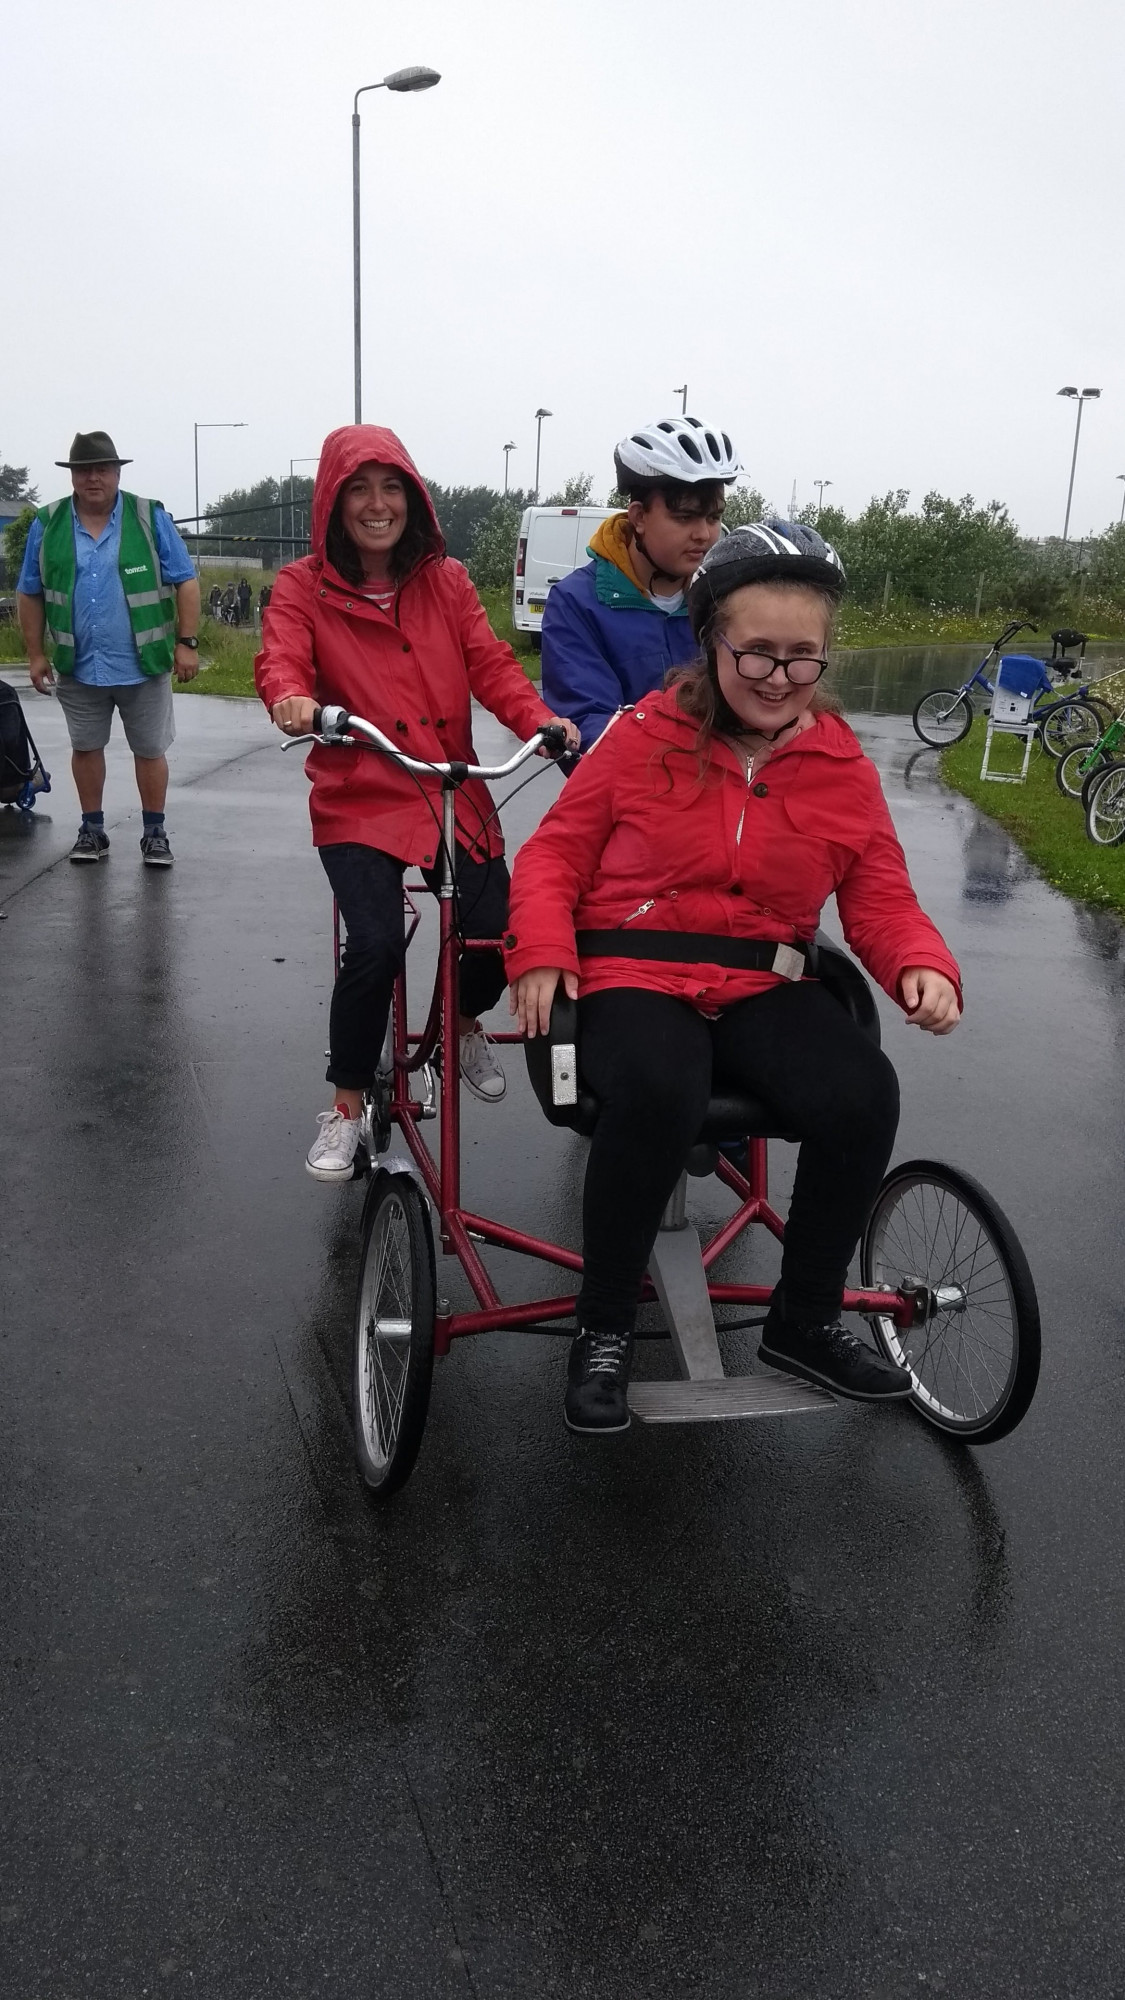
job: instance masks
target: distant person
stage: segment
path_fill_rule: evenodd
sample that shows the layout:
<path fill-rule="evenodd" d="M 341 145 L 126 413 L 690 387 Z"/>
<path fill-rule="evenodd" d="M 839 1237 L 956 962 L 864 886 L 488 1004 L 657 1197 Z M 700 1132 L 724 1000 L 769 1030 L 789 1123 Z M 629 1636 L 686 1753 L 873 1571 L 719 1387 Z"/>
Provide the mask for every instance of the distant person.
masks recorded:
<path fill-rule="evenodd" d="M 229 624 L 234 623 L 235 597 L 234 585 L 229 583 L 222 593 L 221 602 L 221 613 L 223 622 Z"/>
<path fill-rule="evenodd" d="M 217 583 L 212 586 L 208 599 L 210 616 L 214 619 L 218 620 L 220 616 L 222 592 L 220 587 Z"/>
<path fill-rule="evenodd" d="M 108 433 L 76 434 L 68 460 L 55 462 L 71 470 L 73 494 L 39 508 L 30 530 L 17 588 L 19 617 L 34 686 L 45 695 L 57 690 L 72 744 L 72 770 L 82 812 L 81 828 L 69 858 L 75 863 L 106 860 L 110 843 L 104 829 L 105 752 L 115 709 L 120 713 L 134 763 L 143 821 L 141 852 L 146 866 L 171 867 L 173 860 L 164 822 L 169 771 L 165 754 L 175 735 L 170 674 L 185 683 L 197 675 L 201 592 L 188 551 L 161 504 L 120 489 L 121 460 Z"/>
<path fill-rule="evenodd" d="M 266 583 L 261 586 L 258 599 L 258 609 L 261 616 L 269 605 L 272 595 L 272 586 Z"/>
<path fill-rule="evenodd" d="M 591 747 L 618 709 L 662 686 L 668 669 L 687 664 L 698 655 L 687 612 L 685 589 L 707 551 L 719 537 L 727 489 L 743 468 L 728 435 L 689 416 L 658 421 L 620 441 L 614 455 L 616 483 L 628 506 L 600 524 L 589 545 L 590 562 L 567 575 L 549 590 L 542 625 L 542 691 L 547 704 L 579 725 L 584 749 Z"/>
<path fill-rule="evenodd" d="M 247 622 L 252 598 L 252 589 L 247 579 L 243 577 L 239 582 L 236 594 L 238 600 L 241 624 Z"/>
<path fill-rule="evenodd" d="M 312 555 L 286 565 L 278 577 L 254 679 L 277 727 L 292 737 L 309 732 L 317 706 L 336 703 L 376 724 L 416 759 L 474 761 L 471 704 L 474 697 L 523 741 L 554 720 L 509 646 L 495 636 L 466 570 L 447 556 L 431 498 L 401 441 L 388 429 L 365 425 L 338 428 L 323 445 L 313 496 Z M 313 838 L 343 917 L 347 940 L 330 1007 L 328 1078 L 333 1094 L 305 1163 L 309 1174 L 324 1182 L 351 1179 L 364 1091 L 374 1083 L 393 990 L 405 953 L 402 883 L 405 866 L 417 863 L 431 887 L 439 881 L 441 779 L 413 776 L 380 755 L 314 746 L 307 761 Z M 463 936 L 498 939 L 506 929 L 508 877 L 493 801 L 482 781 L 470 780 L 457 791 L 456 869 Z M 504 1096 L 505 1077 L 478 1017 L 504 992 L 505 974 L 500 952 L 465 951 L 459 968 L 460 1072 L 466 1086 L 487 1104 Z"/>

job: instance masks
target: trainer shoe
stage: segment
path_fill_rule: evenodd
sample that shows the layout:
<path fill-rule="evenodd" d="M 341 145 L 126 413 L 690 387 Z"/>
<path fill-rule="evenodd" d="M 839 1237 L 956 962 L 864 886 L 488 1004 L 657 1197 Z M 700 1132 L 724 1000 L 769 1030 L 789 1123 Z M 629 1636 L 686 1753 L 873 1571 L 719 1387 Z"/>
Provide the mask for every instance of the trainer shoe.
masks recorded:
<path fill-rule="evenodd" d="M 492 1045 L 478 1022 L 471 1031 L 460 1038 L 460 1068 L 462 1079 L 474 1095 L 486 1102 L 497 1102 L 504 1096 L 506 1089 L 505 1074 L 493 1051 Z"/>
<path fill-rule="evenodd" d="M 581 1329 L 571 1346 L 568 1369 L 568 1384 L 564 1405 L 565 1421 L 570 1430 L 582 1433 L 609 1434 L 626 1430 L 630 1423 L 627 1393 L 633 1346 L 633 1335 L 604 1335 Z"/>
<path fill-rule="evenodd" d="M 803 1323 L 784 1317 L 780 1309 L 772 1303 L 763 1327 L 758 1356 L 770 1366 L 828 1388 L 853 1400 L 877 1401 L 908 1397 L 913 1388 L 909 1371 L 882 1360 L 853 1333 L 847 1331 L 838 1320 L 827 1324 Z"/>
<path fill-rule="evenodd" d="M 338 1105 L 318 1114 L 319 1131 L 306 1158 L 306 1169 L 311 1176 L 321 1181 L 340 1181 L 353 1179 L 354 1160 L 360 1137 L 360 1121 L 347 1115 Z"/>
<path fill-rule="evenodd" d="M 69 858 L 72 862 L 99 862 L 108 858 L 110 844 L 109 839 L 102 829 L 95 828 L 83 821 L 74 845 L 70 851 Z"/>
<path fill-rule="evenodd" d="M 174 859 L 166 832 L 163 828 L 155 828 L 145 832 L 140 841 L 141 854 L 145 865 L 155 867 L 171 867 Z"/>

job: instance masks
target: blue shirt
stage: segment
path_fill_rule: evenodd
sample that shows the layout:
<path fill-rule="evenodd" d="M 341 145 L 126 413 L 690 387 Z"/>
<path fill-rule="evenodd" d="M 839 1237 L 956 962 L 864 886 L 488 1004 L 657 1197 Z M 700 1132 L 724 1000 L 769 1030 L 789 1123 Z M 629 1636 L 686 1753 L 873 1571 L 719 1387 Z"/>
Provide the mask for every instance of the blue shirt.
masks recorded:
<path fill-rule="evenodd" d="M 119 492 L 108 523 L 96 540 L 73 512 L 76 564 L 74 599 L 75 661 L 73 679 L 89 685 L 116 686 L 141 683 L 146 677 L 141 669 L 119 570 L 122 500 Z M 151 519 L 163 580 L 173 586 L 193 578 L 196 572 L 183 542 L 164 509 L 155 505 Z M 44 527 L 36 517 L 31 526 L 17 588 L 22 595 L 41 596 L 44 590 L 38 562 Z"/>

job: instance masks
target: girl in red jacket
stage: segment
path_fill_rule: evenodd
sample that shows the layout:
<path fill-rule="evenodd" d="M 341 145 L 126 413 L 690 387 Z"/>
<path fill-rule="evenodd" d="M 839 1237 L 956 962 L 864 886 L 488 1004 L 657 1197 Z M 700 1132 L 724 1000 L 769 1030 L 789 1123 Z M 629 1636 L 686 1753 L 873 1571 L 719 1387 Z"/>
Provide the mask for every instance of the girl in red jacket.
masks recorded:
<path fill-rule="evenodd" d="M 555 719 L 532 688 L 512 650 L 495 636 L 464 568 L 449 558 L 429 494 L 399 439 L 387 429 L 352 425 L 331 433 L 322 447 L 312 506 L 312 555 L 281 570 L 264 620 L 263 647 L 255 662 L 256 687 L 278 726 L 292 736 L 309 732 L 316 706 L 336 703 L 376 724 L 416 759 L 477 761 L 470 731 L 473 695 L 524 741 Z M 344 919 L 347 941 L 331 1004 L 329 1080 L 335 1089 L 306 1162 L 309 1173 L 323 1182 L 351 1178 L 363 1095 L 374 1079 L 394 984 L 404 956 L 403 876 L 406 863 L 417 863 L 432 886 L 438 882 L 441 781 L 414 777 L 375 752 L 317 746 L 307 760 L 313 838 Z M 505 927 L 509 881 L 491 798 L 482 782 L 472 780 L 458 791 L 457 879 L 463 935 L 498 938 Z M 506 1079 L 476 1018 L 502 994 L 505 973 L 499 953 L 465 952 L 460 971 L 461 1076 L 478 1097 L 493 1103 L 504 1094 Z"/>
<path fill-rule="evenodd" d="M 704 659 L 618 718 L 583 761 L 516 861 L 506 955 L 514 1011 L 528 1037 L 546 1031 L 557 981 L 579 1002 L 582 1074 L 601 1105 L 584 1183 L 584 1271 L 565 1407 L 571 1429 L 603 1433 L 628 1426 L 627 1388 L 637 1296 L 657 1228 L 716 1084 L 765 1098 L 801 1143 L 781 1263 L 758 1354 L 765 1362 L 865 1401 L 909 1394 L 909 1373 L 882 1362 L 838 1321 L 848 1266 L 889 1159 L 899 1116 L 894 1069 L 811 973 L 806 954 L 827 896 L 834 892 L 848 945 L 916 1027 L 945 1035 L 960 1019 L 959 970 L 939 934 L 918 906 L 875 770 L 844 721 L 816 699 L 844 577 L 837 554 L 810 529 L 773 522 L 734 532 L 711 549 L 692 582 L 689 605 Z"/>

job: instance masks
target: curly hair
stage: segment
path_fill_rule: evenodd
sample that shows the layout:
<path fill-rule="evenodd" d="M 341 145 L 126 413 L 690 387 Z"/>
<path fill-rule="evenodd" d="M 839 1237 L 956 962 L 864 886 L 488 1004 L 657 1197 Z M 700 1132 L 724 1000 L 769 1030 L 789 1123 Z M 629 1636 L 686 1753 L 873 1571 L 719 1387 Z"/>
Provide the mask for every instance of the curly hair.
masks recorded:
<path fill-rule="evenodd" d="M 444 559 L 445 545 L 421 490 L 407 474 L 401 473 L 407 504 L 407 518 L 403 533 L 391 551 L 390 560 L 391 577 L 397 588 L 427 558 Z M 341 487 L 334 504 L 326 533 L 326 557 L 328 562 L 347 583 L 359 588 L 365 579 L 360 552 L 343 525 L 342 510 L 345 487 Z"/>

